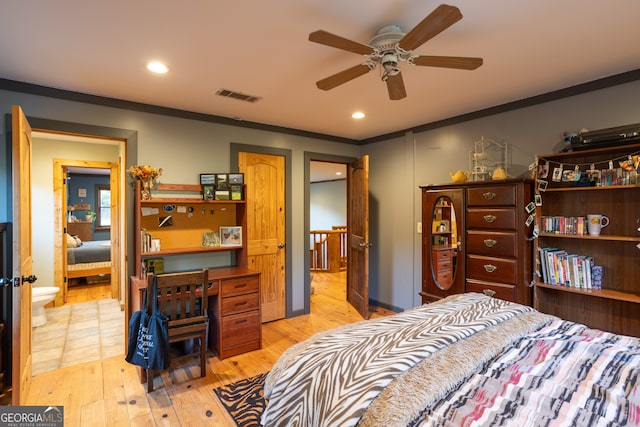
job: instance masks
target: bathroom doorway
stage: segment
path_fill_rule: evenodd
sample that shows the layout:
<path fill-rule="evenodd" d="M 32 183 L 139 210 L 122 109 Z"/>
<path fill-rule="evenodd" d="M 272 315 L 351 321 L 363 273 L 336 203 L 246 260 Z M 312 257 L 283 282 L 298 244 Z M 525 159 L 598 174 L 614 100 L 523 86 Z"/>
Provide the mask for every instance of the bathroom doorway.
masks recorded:
<path fill-rule="evenodd" d="M 123 251 L 114 250 L 123 240 L 124 203 L 122 199 L 124 176 L 121 166 L 123 141 L 92 137 L 34 131 L 34 177 L 32 184 L 33 205 L 42 207 L 34 209 L 33 236 L 40 241 L 34 254 L 34 268 L 41 284 L 53 284 L 60 289 L 53 304 L 46 309 L 48 323 L 33 329 L 32 337 L 33 361 L 33 375 L 43 372 L 124 353 L 124 336 L 125 332 L 123 274 L 124 266 Z M 67 251 L 69 230 L 84 235 L 79 245 L 87 247 L 95 243 L 106 246 L 109 260 L 70 266 Z M 97 196 L 101 188 L 107 188 L 108 206 L 104 206 Z M 88 219 L 86 213 L 101 211 L 103 218 L 99 219 L 92 215 Z M 85 184 L 73 187 L 69 184 L 74 180 Z M 45 199 L 52 199 L 48 210 L 44 205 Z M 72 289 L 81 279 L 84 286 Z M 80 270 L 69 270 L 68 267 L 80 267 Z M 35 162 L 42 166 L 37 169 Z"/>

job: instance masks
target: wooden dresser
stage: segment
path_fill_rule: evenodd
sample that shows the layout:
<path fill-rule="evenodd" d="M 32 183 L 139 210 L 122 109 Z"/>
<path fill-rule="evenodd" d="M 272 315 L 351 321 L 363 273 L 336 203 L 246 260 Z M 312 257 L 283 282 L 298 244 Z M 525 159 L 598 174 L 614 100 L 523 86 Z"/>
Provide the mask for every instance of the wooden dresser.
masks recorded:
<path fill-rule="evenodd" d="M 77 235 L 81 241 L 92 241 L 92 221 L 78 221 L 76 222 L 69 222 L 67 225 L 67 232 L 72 235 Z"/>
<path fill-rule="evenodd" d="M 421 187 L 423 192 L 423 287 L 421 294 L 424 302 L 430 302 L 458 292 L 478 292 L 527 305 L 532 305 L 532 243 L 529 239 L 533 224 L 525 224 L 530 214 L 525 207 L 533 200 L 532 181 L 524 179 L 509 179 L 497 181 L 485 181 L 457 184 Z M 451 241 L 447 242 L 447 253 L 451 254 L 451 273 L 442 272 L 442 266 L 449 263 L 446 255 L 434 221 L 439 220 L 440 208 L 443 204 L 452 206 Z"/>

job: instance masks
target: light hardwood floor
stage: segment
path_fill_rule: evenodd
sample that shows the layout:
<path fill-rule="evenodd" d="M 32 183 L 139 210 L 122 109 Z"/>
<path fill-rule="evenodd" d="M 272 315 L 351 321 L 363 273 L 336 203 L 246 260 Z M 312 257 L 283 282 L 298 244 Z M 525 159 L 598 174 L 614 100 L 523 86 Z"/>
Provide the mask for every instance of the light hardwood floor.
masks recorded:
<path fill-rule="evenodd" d="M 137 368 L 124 362 L 124 355 L 44 373 L 33 377 L 32 387 L 26 405 L 64 405 L 65 426 L 218 426 L 234 426 L 214 394 L 214 388 L 268 371 L 283 352 L 292 345 L 318 332 L 361 320 L 360 316 L 345 300 L 345 273 L 329 274 L 313 274 L 312 285 L 315 291 L 311 298 L 311 314 L 263 324 L 262 349 L 222 360 L 210 355 L 206 378 L 199 378 L 199 364 L 195 358 L 193 362 L 163 372 L 156 380 L 154 393 L 146 394 L 146 385 L 139 382 Z M 371 318 L 392 314 L 386 310 L 373 308 Z"/>

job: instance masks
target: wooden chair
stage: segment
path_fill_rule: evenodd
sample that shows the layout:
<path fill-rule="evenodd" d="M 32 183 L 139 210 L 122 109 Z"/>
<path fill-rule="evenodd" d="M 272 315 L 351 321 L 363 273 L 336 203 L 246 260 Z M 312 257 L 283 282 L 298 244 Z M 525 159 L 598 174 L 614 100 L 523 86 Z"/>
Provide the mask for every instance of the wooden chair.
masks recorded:
<path fill-rule="evenodd" d="M 201 271 L 164 274 L 157 275 L 157 281 L 158 305 L 160 312 L 168 317 L 168 338 L 170 344 L 177 342 L 195 339 L 199 341 L 199 347 L 187 345 L 183 347 L 192 347 L 192 352 L 171 359 L 171 365 L 187 358 L 192 359 L 194 355 L 199 354 L 200 360 L 201 377 L 206 377 L 206 363 L 208 316 L 208 269 L 206 268 Z M 147 369 L 147 391 L 152 393 L 154 372 Z M 148 296 L 151 291 L 153 284 L 153 274 L 149 274 L 147 284 Z M 147 310 L 151 313 L 151 298 L 147 300 Z"/>

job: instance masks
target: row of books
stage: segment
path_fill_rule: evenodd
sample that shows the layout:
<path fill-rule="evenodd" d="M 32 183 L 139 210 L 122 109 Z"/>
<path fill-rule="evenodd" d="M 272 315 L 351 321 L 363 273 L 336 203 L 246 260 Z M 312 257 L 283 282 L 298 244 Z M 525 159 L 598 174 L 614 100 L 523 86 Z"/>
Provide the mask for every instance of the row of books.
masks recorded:
<path fill-rule="evenodd" d="M 586 217 L 574 217 L 552 216 L 541 216 L 541 231 L 543 232 L 560 234 L 583 235 L 587 234 L 587 222 Z"/>
<path fill-rule="evenodd" d="M 603 186 L 630 185 L 635 185 L 639 183 L 638 178 L 637 172 L 634 170 L 625 170 L 622 168 L 618 168 L 614 169 L 601 170 L 596 185 Z"/>
<path fill-rule="evenodd" d="M 153 239 L 151 234 L 146 231 L 146 229 L 141 229 L 140 232 L 141 245 L 140 246 L 142 253 L 149 252 L 155 252 L 160 251 L 160 239 Z"/>
<path fill-rule="evenodd" d="M 570 254 L 561 249 L 548 247 L 549 248 L 538 248 L 539 253 L 540 267 L 543 282 L 552 285 L 564 286 L 587 289 L 602 289 L 602 266 L 596 266 L 593 257 L 584 255 Z"/>

